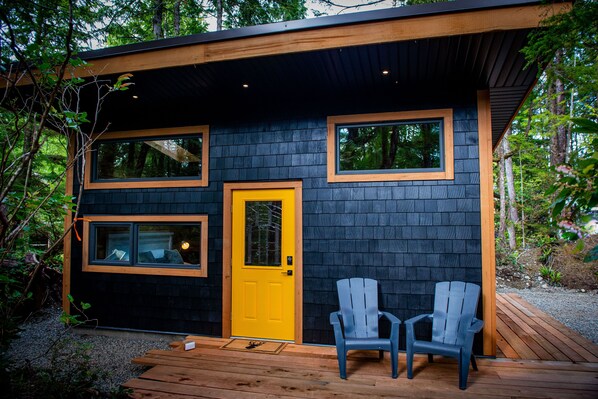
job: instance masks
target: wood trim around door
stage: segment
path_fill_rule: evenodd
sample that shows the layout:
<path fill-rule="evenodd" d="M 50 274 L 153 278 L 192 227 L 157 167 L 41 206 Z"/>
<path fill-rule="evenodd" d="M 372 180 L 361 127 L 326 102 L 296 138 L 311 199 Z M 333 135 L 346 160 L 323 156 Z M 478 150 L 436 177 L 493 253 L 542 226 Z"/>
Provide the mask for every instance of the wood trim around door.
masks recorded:
<path fill-rule="evenodd" d="M 224 183 L 223 196 L 223 273 L 222 281 L 223 285 L 222 302 L 222 336 L 228 339 L 231 335 L 232 295 L 232 266 L 231 262 L 232 252 L 231 238 L 232 234 L 232 191 L 237 190 L 284 189 L 295 189 L 295 210 L 296 214 L 295 233 L 295 338 L 295 344 L 302 344 L 303 320 L 303 275 L 302 216 L 302 181 L 289 181 L 287 182 L 265 182 L 243 183 Z"/>

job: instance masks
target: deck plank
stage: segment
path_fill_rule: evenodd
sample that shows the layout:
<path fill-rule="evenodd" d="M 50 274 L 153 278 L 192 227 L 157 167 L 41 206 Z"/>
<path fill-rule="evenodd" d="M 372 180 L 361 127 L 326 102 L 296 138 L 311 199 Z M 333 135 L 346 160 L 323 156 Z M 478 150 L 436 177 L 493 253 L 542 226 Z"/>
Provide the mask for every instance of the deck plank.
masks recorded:
<path fill-rule="evenodd" d="M 513 302 L 507 301 L 501 295 L 496 302 L 501 301 L 501 309 L 504 315 L 512 321 L 510 325 L 511 328 L 517 329 L 517 335 L 526 341 L 540 359 L 545 360 L 561 360 L 565 361 L 570 360 L 584 360 L 573 350 L 571 356 L 566 355 L 565 353 L 551 342 L 552 336 L 544 329 L 535 322 L 535 316 L 531 317 L 526 317 L 527 313 L 516 313 L 522 309 L 519 307 L 511 307 Z"/>
<path fill-rule="evenodd" d="M 535 317 L 540 319 L 578 345 L 584 350 L 580 353 L 586 353 L 586 360 L 594 362 L 598 359 L 598 346 L 591 341 L 580 334 L 572 330 L 546 313 L 535 307 L 516 294 L 511 293 L 506 295 L 509 299 L 515 301 L 528 308 L 531 309 Z"/>
<path fill-rule="evenodd" d="M 497 294 L 497 319 L 503 320 L 504 324 L 497 323 L 497 330 L 518 353 L 519 357 L 529 359 L 533 358 L 526 347 L 522 347 L 519 341 L 523 340 L 529 342 L 530 338 L 541 345 L 545 351 L 549 352 L 551 356 L 546 356 L 536 352 L 537 359 L 549 361 L 551 357 L 557 360 L 568 360 L 578 362 L 598 362 L 598 356 L 594 355 L 598 352 L 598 346 L 560 323 L 525 301 L 515 294 Z M 511 334 L 509 330 L 518 330 L 515 335 Z M 518 302 L 519 306 L 514 305 L 513 302 Z"/>

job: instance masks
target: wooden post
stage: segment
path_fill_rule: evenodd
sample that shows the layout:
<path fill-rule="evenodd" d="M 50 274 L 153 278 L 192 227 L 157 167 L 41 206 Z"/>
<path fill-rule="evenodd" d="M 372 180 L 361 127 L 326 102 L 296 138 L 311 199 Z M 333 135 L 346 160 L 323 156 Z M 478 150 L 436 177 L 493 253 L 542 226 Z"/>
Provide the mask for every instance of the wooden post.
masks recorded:
<path fill-rule="evenodd" d="M 492 135 L 489 90 L 480 90 L 477 97 L 478 110 L 479 153 L 480 185 L 481 238 L 482 272 L 482 296 L 484 325 L 483 334 L 483 354 L 489 356 L 496 356 L 496 296 L 495 263 L 494 214 L 492 151 Z"/>

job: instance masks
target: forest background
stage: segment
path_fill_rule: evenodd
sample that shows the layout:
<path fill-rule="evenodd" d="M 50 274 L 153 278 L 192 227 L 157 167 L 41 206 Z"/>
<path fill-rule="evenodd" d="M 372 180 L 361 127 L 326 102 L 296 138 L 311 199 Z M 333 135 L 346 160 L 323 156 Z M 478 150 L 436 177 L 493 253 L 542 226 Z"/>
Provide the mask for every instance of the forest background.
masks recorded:
<path fill-rule="evenodd" d="M 345 0 L 109 0 L 15 0 L 0 4 L 0 143 L 2 150 L 0 163 L 0 346 L 5 347 L 17 331 L 20 319 L 52 298 L 59 303 L 62 265 L 62 240 L 65 234 L 64 217 L 68 209 L 76 211 L 77 198 L 65 195 L 65 172 L 76 164 L 67 160 L 68 137 L 84 142 L 96 128 L 91 121 L 96 118 L 78 109 L 78 93 L 84 85 L 94 85 L 98 90 L 98 113 L 102 104 L 114 91 L 126 90 L 135 80 L 124 74 L 117 82 L 87 81 L 71 77 L 66 71 L 85 66 L 76 53 L 91 49 L 259 24 L 377 8 L 394 7 L 433 2 L 424 0 L 389 0 L 353 1 Z M 548 19 L 545 28 L 532 36 L 525 53 L 529 63 L 538 63 L 543 73 L 495 152 L 495 182 L 497 267 L 500 278 L 530 283 L 539 275 L 543 282 L 588 290 L 598 288 L 597 235 L 598 171 L 598 3 L 594 0 L 578 0 L 569 14 Z M 28 91 L 16 90 L 19 79 L 27 79 L 33 83 Z M 83 157 L 85 146 L 73 159 Z"/>

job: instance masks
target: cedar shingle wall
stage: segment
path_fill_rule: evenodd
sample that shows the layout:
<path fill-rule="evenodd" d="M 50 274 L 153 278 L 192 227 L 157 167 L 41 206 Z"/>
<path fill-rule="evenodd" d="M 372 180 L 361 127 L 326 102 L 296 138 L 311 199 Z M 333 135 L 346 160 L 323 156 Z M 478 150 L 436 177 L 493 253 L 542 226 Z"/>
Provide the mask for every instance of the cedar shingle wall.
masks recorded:
<path fill-rule="evenodd" d="M 75 242 L 73 252 L 73 293 L 77 299 L 92 303 L 91 315 L 99 318 L 101 325 L 107 326 L 213 335 L 221 335 L 222 186 L 224 182 L 283 180 L 303 180 L 304 343 L 333 343 L 333 337 L 327 316 L 337 308 L 335 280 L 359 275 L 380 281 L 381 306 L 403 320 L 416 314 L 431 311 L 434 283 L 443 280 L 461 280 L 481 283 L 478 151 L 476 110 L 472 107 L 463 106 L 454 109 L 455 181 L 430 181 L 367 183 L 326 183 L 326 118 L 292 119 L 266 123 L 225 124 L 215 123 L 210 125 L 210 184 L 208 188 L 188 189 L 93 190 L 85 193 L 80 214 L 209 214 L 209 278 L 139 276 L 80 272 L 80 244 Z"/>

